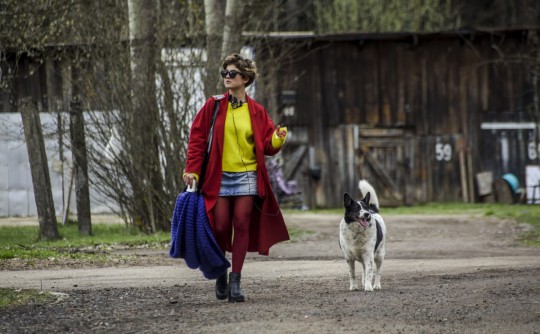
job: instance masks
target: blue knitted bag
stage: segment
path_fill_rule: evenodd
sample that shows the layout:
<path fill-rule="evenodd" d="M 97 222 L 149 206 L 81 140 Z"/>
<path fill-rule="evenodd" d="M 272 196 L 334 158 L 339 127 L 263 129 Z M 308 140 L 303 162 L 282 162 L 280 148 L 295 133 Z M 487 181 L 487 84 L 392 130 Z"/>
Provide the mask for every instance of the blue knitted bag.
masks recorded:
<path fill-rule="evenodd" d="M 230 263 L 226 258 L 215 240 L 213 233 L 209 224 L 203 196 L 198 192 L 184 191 L 177 198 L 173 214 L 171 226 L 171 242 L 169 255 L 174 258 L 183 258 L 187 266 L 192 269 L 199 268 L 207 279 L 216 279 L 220 276 L 230 267 Z"/>

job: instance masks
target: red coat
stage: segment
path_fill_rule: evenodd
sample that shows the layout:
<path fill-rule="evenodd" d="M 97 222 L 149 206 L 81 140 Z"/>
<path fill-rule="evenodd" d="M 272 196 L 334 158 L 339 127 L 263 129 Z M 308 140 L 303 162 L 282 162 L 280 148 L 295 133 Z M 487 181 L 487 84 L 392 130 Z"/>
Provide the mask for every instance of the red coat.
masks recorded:
<path fill-rule="evenodd" d="M 268 255 L 270 247 L 279 242 L 289 240 L 288 232 L 279 206 L 271 188 L 265 161 L 265 155 L 274 155 L 280 151 L 272 147 L 271 142 L 275 127 L 266 110 L 257 102 L 246 96 L 252 124 L 257 164 L 258 189 L 259 197 L 254 204 L 250 228 L 250 235 L 248 251 Z M 211 150 L 204 183 L 201 191 L 205 199 L 206 209 L 210 224 L 214 231 L 214 224 L 212 212 L 217 200 L 221 184 L 224 129 L 229 94 L 225 93 L 221 99 L 215 123 Z M 207 100 L 205 104 L 197 114 L 192 125 L 188 145 L 188 152 L 185 172 L 200 173 L 214 109 L 215 98 L 213 97 Z M 229 243 L 226 250 L 230 252 L 232 248 Z"/>

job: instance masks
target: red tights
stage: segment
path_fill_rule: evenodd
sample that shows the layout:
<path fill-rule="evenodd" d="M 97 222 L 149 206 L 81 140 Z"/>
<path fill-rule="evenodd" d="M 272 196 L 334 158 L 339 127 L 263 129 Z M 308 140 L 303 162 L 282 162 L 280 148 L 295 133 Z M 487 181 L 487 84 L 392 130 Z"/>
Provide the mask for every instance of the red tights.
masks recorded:
<path fill-rule="evenodd" d="M 218 197 L 216 205 L 213 213 L 216 238 L 217 242 L 224 254 L 227 245 L 232 235 L 232 231 L 231 226 L 234 230 L 234 236 L 232 244 L 232 272 L 239 273 L 241 272 L 247 252 L 249 240 L 249 229 L 254 198 L 254 196 L 232 196 L 228 197 Z"/>

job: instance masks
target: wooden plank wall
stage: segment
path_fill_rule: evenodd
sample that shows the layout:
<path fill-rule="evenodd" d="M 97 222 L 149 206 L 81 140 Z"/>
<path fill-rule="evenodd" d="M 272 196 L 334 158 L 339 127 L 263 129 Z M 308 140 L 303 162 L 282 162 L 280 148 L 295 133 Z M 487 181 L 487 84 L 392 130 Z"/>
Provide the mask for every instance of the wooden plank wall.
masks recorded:
<path fill-rule="evenodd" d="M 343 164 L 357 158 L 351 156 L 350 143 L 343 143 L 339 140 L 350 140 L 349 130 L 355 126 L 379 128 L 393 128 L 406 129 L 408 134 L 404 160 L 410 171 L 403 187 L 404 195 L 413 203 L 432 201 L 475 201 L 475 174 L 494 162 L 487 163 L 480 152 L 486 148 L 480 145 L 484 133 L 479 130 L 484 114 L 507 112 L 514 113 L 529 110 L 533 99 L 531 69 L 520 63 L 500 63 L 500 53 L 528 53 L 531 47 L 521 35 L 496 36 L 482 35 L 469 40 L 458 36 L 439 39 L 403 40 L 341 41 L 323 44 L 312 43 L 311 54 L 294 66 L 298 80 L 287 88 L 297 92 L 296 119 L 292 122 L 308 125 L 312 162 L 322 168 L 322 179 L 313 181 L 313 203 L 317 206 L 333 206 L 341 200 L 342 192 L 359 175 Z M 436 161 L 437 145 L 448 145 L 451 154 L 448 160 Z M 335 171 L 346 175 L 339 175 L 342 184 L 335 186 Z M 523 169 L 521 158 L 515 156 L 516 168 Z"/>
<path fill-rule="evenodd" d="M 58 110 L 68 110 L 71 99 L 71 80 L 63 80 L 63 77 L 71 78 L 71 67 L 70 60 L 67 56 L 61 61 L 48 57 L 43 62 L 34 60 L 24 55 L 18 59 L 17 68 L 18 74 L 13 83 L 13 87 L 0 90 L 0 113 L 7 112 L 17 112 L 16 103 L 19 99 L 30 98 L 41 112 L 47 111 L 54 112 Z"/>
<path fill-rule="evenodd" d="M 534 113 L 535 107 L 533 103 L 535 94 L 531 69 L 517 60 L 501 62 L 501 55 L 530 55 L 534 46 L 529 44 L 526 33 L 508 33 L 464 37 L 447 35 L 443 38 L 409 38 L 332 41 L 314 41 L 302 51 L 302 56 L 298 62 L 284 68 L 282 89 L 296 91 L 295 116 L 281 120 L 293 130 L 295 126 L 307 130 L 305 171 L 297 175 L 310 175 L 309 181 L 297 180 L 305 185 L 306 195 L 305 202 L 310 207 L 330 207 L 341 206 L 343 192 L 360 177 L 358 149 L 350 141 L 356 129 L 402 129 L 404 134 L 402 166 L 404 178 L 398 182 L 404 195 L 404 203 L 411 204 L 430 201 L 474 201 L 474 175 L 480 171 L 493 170 L 495 179 L 503 172 L 513 172 L 521 178 L 524 171 L 524 164 L 540 164 L 540 158 L 530 159 L 524 157 L 528 141 L 519 136 L 533 136 L 537 144 L 538 134 L 510 134 L 512 149 L 511 166 L 503 168 L 498 143 L 502 134 L 491 135 L 479 129 L 483 121 L 503 121 L 509 115 Z M 38 102 L 40 110 L 47 110 L 52 103 L 61 109 L 69 104 L 71 92 L 70 84 L 61 80 L 62 76 L 71 77 L 67 58 L 66 62 L 41 65 L 28 60 L 21 63 L 20 70 L 25 79 L 15 86 L 15 101 L 17 96 L 33 96 Z M 436 161 L 437 148 L 450 146 L 451 160 Z M 7 103 L 11 98 L 3 94 L 0 98 L 0 112 L 16 111 Z M 56 74 L 53 79 L 49 74 L 52 69 Z M 382 161 L 391 161 L 382 156 Z"/>
<path fill-rule="evenodd" d="M 520 185 L 524 187 L 525 181 L 525 166 L 530 165 L 536 165 L 540 164 L 540 148 L 538 140 L 538 129 L 531 128 L 519 129 L 509 127 L 495 130 L 480 130 L 481 134 L 479 143 L 480 159 L 481 163 L 479 167 L 480 171 L 492 171 L 495 178 L 500 177 L 506 173 L 511 173 L 517 176 L 520 181 Z M 507 113 L 490 113 L 483 115 L 482 121 L 487 123 L 506 122 L 512 124 L 521 122 L 526 123 L 534 123 L 534 119 L 527 112 Z"/>

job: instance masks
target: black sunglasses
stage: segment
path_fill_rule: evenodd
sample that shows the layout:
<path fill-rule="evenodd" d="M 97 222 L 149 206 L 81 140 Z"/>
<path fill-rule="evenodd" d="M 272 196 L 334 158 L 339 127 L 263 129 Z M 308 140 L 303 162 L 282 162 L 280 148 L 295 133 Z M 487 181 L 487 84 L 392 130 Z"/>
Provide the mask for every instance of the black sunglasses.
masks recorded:
<path fill-rule="evenodd" d="M 226 78 L 227 76 L 227 75 L 232 79 L 234 79 L 239 73 L 241 76 L 241 73 L 235 70 L 229 70 L 231 71 L 225 70 L 220 71 L 222 78 Z"/>

